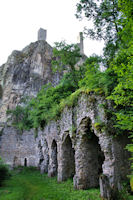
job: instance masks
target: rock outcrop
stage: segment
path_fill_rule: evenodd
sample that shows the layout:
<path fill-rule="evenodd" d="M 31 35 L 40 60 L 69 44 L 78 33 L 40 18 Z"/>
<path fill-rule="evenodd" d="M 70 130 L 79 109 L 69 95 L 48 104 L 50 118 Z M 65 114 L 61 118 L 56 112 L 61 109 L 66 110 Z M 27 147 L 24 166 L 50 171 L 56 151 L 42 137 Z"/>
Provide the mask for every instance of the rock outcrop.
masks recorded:
<path fill-rule="evenodd" d="M 44 130 L 38 130 L 38 137 L 34 136 L 34 130 L 26 131 L 22 134 L 16 129 L 7 123 L 6 110 L 14 108 L 23 96 L 36 96 L 37 92 L 41 89 L 42 85 L 50 82 L 54 85 L 58 84 L 62 74 L 57 73 L 53 74 L 51 69 L 52 49 L 47 43 L 46 41 L 38 41 L 31 44 L 20 52 L 15 50 L 8 59 L 7 63 L 0 67 L 0 96 L 1 100 L 0 115 L 1 126 L 0 135 L 0 155 L 6 163 L 13 167 L 18 165 L 27 166 L 35 166 L 39 168 L 42 173 L 46 172 L 51 177 L 57 175 L 59 182 L 67 180 L 68 178 L 73 177 L 74 187 L 77 189 L 86 189 L 100 186 L 101 195 L 104 199 L 111 200 L 115 200 L 116 192 L 122 188 L 122 181 L 126 179 L 127 174 L 129 174 L 129 153 L 125 150 L 125 146 L 129 143 L 129 139 L 125 136 L 112 137 L 114 133 L 110 121 L 107 117 L 105 110 L 100 105 L 105 103 L 108 107 L 108 103 L 103 96 L 92 93 L 87 94 L 83 93 L 80 94 L 76 105 L 70 108 L 66 107 L 62 112 L 60 120 L 52 121 L 44 127 Z"/>
<path fill-rule="evenodd" d="M 2 65 L 0 68 L 0 121 L 5 123 L 7 119 L 6 114 L 7 109 L 13 109 L 20 101 L 21 97 L 31 97 L 36 96 L 38 92 L 44 84 L 50 83 L 54 86 L 58 84 L 61 77 L 62 77 L 62 73 L 54 73 L 53 74 L 51 65 L 52 53 L 52 48 L 46 41 L 42 40 L 32 43 L 21 51 L 13 51 L 12 53 L 9 57 L 6 64 Z"/>

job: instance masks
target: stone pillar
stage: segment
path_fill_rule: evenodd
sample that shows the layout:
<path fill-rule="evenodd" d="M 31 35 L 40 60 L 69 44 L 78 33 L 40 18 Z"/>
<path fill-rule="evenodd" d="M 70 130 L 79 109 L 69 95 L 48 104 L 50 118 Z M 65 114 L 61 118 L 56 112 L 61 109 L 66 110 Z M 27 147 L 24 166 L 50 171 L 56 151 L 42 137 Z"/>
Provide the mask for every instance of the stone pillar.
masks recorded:
<path fill-rule="evenodd" d="M 60 144 L 60 149 L 58 157 L 58 180 L 59 182 L 67 180 L 68 178 L 72 178 L 74 176 L 75 170 L 75 166 L 74 149 L 72 147 L 72 143 L 70 138 L 68 135 L 63 144 Z"/>
<path fill-rule="evenodd" d="M 38 41 L 41 40 L 47 41 L 46 40 L 47 34 L 47 30 L 40 28 L 38 32 Z"/>
<path fill-rule="evenodd" d="M 42 146 L 42 148 L 40 148 L 40 172 L 43 173 L 48 173 L 49 158 L 49 151 L 47 141 L 44 139 Z"/>
<path fill-rule="evenodd" d="M 100 142 L 101 147 L 104 152 L 105 160 L 103 164 L 103 173 L 100 177 L 100 190 L 101 196 L 103 199 L 110 200 L 114 200 L 117 198 L 118 190 L 119 192 L 122 188 L 122 182 L 126 180 L 127 179 L 127 175 L 130 174 L 130 170 L 129 172 L 130 166 L 130 162 L 128 161 L 129 157 L 129 154 L 125 149 L 126 144 L 130 143 L 126 137 L 127 136 L 120 136 L 116 138 L 112 138 L 112 136 L 105 135 L 100 134 L 99 136 Z M 126 169 L 125 167 L 126 165 Z"/>
<path fill-rule="evenodd" d="M 83 33 L 81 32 L 79 33 L 80 37 L 80 44 L 79 42 L 80 52 L 82 56 L 84 54 L 84 50 L 83 37 Z"/>
<path fill-rule="evenodd" d="M 80 54 L 83 55 L 84 55 L 84 45 L 83 38 L 83 34 L 84 33 L 80 32 L 78 38 L 78 43 L 77 44 L 80 50 Z"/>
<path fill-rule="evenodd" d="M 98 161 L 98 151 L 97 146 L 95 142 L 96 141 L 92 139 L 92 140 L 87 137 L 87 135 L 82 136 L 82 134 L 78 139 L 76 146 L 75 157 L 76 173 L 74 177 L 74 187 L 77 189 L 86 189 L 94 187 L 96 187 L 99 185 L 99 181 L 98 168 L 99 168 Z"/>

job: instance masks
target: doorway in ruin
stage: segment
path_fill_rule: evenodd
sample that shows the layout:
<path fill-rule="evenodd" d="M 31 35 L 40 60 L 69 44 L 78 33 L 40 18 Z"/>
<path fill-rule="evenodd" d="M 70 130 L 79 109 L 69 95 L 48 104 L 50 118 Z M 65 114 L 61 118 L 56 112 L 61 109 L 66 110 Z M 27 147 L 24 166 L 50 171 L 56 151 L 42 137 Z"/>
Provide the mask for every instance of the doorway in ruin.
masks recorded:
<path fill-rule="evenodd" d="M 51 176 L 56 176 L 57 174 L 58 167 L 57 154 L 57 144 L 55 140 L 53 140 L 51 148 L 51 171 L 52 169 L 50 177 Z"/>
<path fill-rule="evenodd" d="M 25 158 L 24 161 L 24 166 L 27 167 L 27 158 Z"/>
<path fill-rule="evenodd" d="M 81 135 L 81 137 L 79 137 L 79 141 L 77 143 L 77 149 L 75 154 L 76 164 L 76 172 L 75 187 L 78 189 L 83 189 L 94 188 L 99 186 L 99 178 L 102 173 L 102 165 L 105 159 L 103 152 L 101 150 L 99 143 L 99 139 L 94 133 L 91 126 L 91 122 L 89 118 L 85 118 L 82 122 L 80 126 L 79 133 L 77 133 Z"/>
<path fill-rule="evenodd" d="M 75 151 L 73 147 L 72 148 L 72 143 L 71 139 L 69 135 L 68 134 L 62 146 L 62 156 L 63 154 L 62 163 L 62 181 L 63 181 L 69 178 L 73 178 L 75 173 Z"/>

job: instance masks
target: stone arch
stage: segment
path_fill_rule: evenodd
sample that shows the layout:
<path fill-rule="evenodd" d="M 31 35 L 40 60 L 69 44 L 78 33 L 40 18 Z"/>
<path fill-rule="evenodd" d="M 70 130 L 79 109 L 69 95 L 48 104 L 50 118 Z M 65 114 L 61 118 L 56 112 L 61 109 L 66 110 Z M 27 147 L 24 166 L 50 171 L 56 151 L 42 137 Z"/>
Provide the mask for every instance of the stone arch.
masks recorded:
<path fill-rule="evenodd" d="M 69 134 L 68 134 L 61 146 L 60 151 L 59 167 L 58 170 L 58 181 L 64 181 L 68 179 L 69 178 L 73 178 L 73 177 L 75 173 L 75 151 L 73 147 L 72 146 L 72 142 L 70 137 Z"/>
<path fill-rule="evenodd" d="M 24 166 L 27 167 L 27 158 L 25 158 L 24 161 Z"/>
<path fill-rule="evenodd" d="M 52 142 L 50 154 L 49 165 L 48 170 L 48 174 L 50 177 L 58 175 L 57 174 L 58 167 L 57 152 L 57 141 L 56 143 L 55 138 Z"/>
<path fill-rule="evenodd" d="M 74 184 L 75 188 L 80 189 L 85 189 L 97 187 L 99 186 L 99 177 L 102 172 L 102 165 L 105 158 L 103 153 L 101 150 L 99 143 L 99 139 L 94 133 L 91 126 L 91 122 L 90 118 L 84 118 L 81 123 L 78 129 L 78 134 L 77 132 L 78 137 L 77 139 L 75 157 L 76 173 L 74 177 Z"/>

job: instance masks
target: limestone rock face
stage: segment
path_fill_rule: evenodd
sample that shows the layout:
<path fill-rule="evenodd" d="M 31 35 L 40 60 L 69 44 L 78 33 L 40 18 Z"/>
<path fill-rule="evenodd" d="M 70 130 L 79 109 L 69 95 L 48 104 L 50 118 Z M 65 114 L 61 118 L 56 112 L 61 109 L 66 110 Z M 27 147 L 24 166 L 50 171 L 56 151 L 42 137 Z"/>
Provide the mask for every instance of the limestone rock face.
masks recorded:
<path fill-rule="evenodd" d="M 5 122 L 7 120 L 6 115 L 6 110 L 9 109 L 13 109 L 19 102 L 22 96 L 23 97 L 31 97 L 35 96 L 44 84 L 50 83 L 54 86 L 58 84 L 61 77 L 62 77 L 62 73 L 53 73 L 52 70 L 51 66 L 52 54 L 52 47 L 45 41 L 36 41 L 38 42 L 32 43 L 21 51 L 13 51 L 11 55 L 9 57 L 6 64 L 2 65 L 0 68 L 0 120 L 1 122 Z"/>

